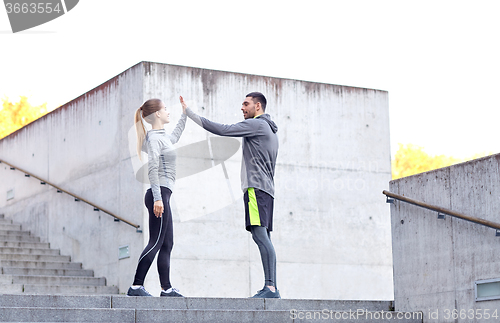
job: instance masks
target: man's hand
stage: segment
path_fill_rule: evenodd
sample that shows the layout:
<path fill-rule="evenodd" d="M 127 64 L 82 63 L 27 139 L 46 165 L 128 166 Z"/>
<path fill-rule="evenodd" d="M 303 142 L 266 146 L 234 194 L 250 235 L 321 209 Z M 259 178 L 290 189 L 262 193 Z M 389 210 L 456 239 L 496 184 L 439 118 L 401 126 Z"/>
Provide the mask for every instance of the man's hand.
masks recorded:
<path fill-rule="evenodd" d="M 180 102 L 182 106 L 183 110 L 183 113 L 186 114 L 186 111 L 187 105 L 184 100 L 182 96 L 178 97 L 180 98 Z"/>
<path fill-rule="evenodd" d="M 160 200 L 156 201 L 154 203 L 153 211 L 156 217 L 158 218 L 162 216 L 164 210 L 164 206 L 162 201 Z"/>

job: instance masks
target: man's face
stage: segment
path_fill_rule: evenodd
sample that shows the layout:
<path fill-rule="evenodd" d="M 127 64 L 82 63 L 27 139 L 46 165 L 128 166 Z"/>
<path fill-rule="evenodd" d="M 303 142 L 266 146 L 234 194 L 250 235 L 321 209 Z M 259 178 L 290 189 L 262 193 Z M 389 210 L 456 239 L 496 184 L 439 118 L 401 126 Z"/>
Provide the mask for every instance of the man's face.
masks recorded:
<path fill-rule="evenodd" d="M 244 119 L 254 118 L 256 114 L 256 112 L 257 104 L 259 104 L 259 103 L 255 104 L 252 97 L 246 97 L 242 104 L 242 108 L 241 109 L 243 113 Z"/>

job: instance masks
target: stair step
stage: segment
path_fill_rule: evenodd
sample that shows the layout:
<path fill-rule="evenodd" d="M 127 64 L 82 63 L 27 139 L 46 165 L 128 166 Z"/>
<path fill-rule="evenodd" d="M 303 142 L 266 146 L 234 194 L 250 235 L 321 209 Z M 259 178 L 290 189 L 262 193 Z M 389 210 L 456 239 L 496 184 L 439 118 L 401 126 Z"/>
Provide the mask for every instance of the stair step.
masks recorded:
<path fill-rule="evenodd" d="M 54 295 L 110 295 L 119 293 L 118 287 L 114 286 L 79 286 L 63 285 L 65 286 L 57 285 L 50 286 L 31 284 L 24 284 L 24 293 L 31 294 L 44 294 L 54 298 Z"/>
<path fill-rule="evenodd" d="M 0 267 L 0 273 L 4 274 L 13 275 L 22 275 L 24 276 L 28 275 L 39 276 L 82 276 L 93 277 L 93 270 L 73 269 L 45 269 L 29 268 L 21 267 L 23 268 L 9 267 Z"/>
<path fill-rule="evenodd" d="M 167 299 L 155 297 L 135 297 L 113 296 L 113 308 L 131 308 L 142 309 L 161 308 L 165 307 L 165 301 L 168 301 L 168 309 L 219 309 L 223 310 L 232 309 L 259 310 L 288 310 L 295 309 L 322 310 L 326 308 L 339 311 L 354 309 L 362 309 L 370 311 L 391 311 L 393 304 L 391 301 L 355 301 L 333 300 L 313 300 L 291 299 L 267 299 L 241 298 L 171 298 Z"/>
<path fill-rule="evenodd" d="M 43 255 L 60 255 L 60 251 L 57 249 L 50 249 L 44 248 L 46 249 L 30 248 L 25 248 L 5 247 L 0 247 L 0 254 L 22 254 Z"/>
<path fill-rule="evenodd" d="M 41 255 L 19 254 L 12 254 L 2 253 L 4 254 L 0 254 L 0 260 L 6 260 L 27 261 L 42 261 L 46 262 L 50 261 L 69 262 L 70 262 L 70 256 L 54 255 Z"/>
<path fill-rule="evenodd" d="M 20 231 L 21 229 L 21 225 L 19 224 L 10 223 L 7 221 L 5 222 L 0 222 L 0 231 Z"/>
<path fill-rule="evenodd" d="M 67 262 L 47 261 L 29 261 L 7 260 L 0 260 L 0 267 L 6 268 L 7 267 L 22 268 L 20 267 L 26 268 L 49 269 L 81 269 L 83 264 L 79 263 Z"/>
<path fill-rule="evenodd" d="M 25 242 L 40 242 L 40 239 L 41 238 L 28 235 L 17 235 L 19 236 L 13 235 L 4 235 L 0 233 L 0 241 L 11 241 L 20 242 L 18 241 Z"/>
<path fill-rule="evenodd" d="M 20 295 L 0 295 L 0 307 L 42 307 L 65 308 L 111 308 L 111 302 L 112 296 L 83 296 L 49 295 L 33 295 L 24 294 Z"/>
<path fill-rule="evenodd" d="M 142 309 L 140 310 L 136 310 L 136 322 L 212 322 L 216 323 L 221 322 L 278 322 L 293 322 L 289 311 L 276 311 L 268 310 L 264 311 L 248 310 L 188 310 L 154 309 Z"/>
<path fill-rule="evenodd" d="M 0 236 L 30 236 L 30 232 L 29 231 L 11 230 L 6 230 L 0 229 Z"/>
<path fill-rule="evenodd" d="M 5 283 L 0 282 L 0 291 L 5 294 L 13 294 L 22 293 L 23 291 L 23 284 L 19 284 Z"/>
<path fill-rule="evenodd" d="M 191 298 L 128 297 L 118 295 L 86 296 L 38 295 L 0 295 L 0 322 L 112 322 L 116 321 L 123 322 L 301 322 L 322 322 L 326 320 L 333 320 L 345 322 L 390 322 L 397 323 L 401 322 L 422 323 L 422 318 L 403 319 L 413 313 L 391 312 L 385 309 L 392 307 L 393 302 L 385 301 L 358 301 L 281 299 Z M 365 306 L 373 310 L 358 312 L 359 306 Z M 290 312 L 295 308 L 304 310 L 296 312 Z M 271 308 L 284 307 L 279 310 Z M 397 319 L 398 314 L 404 318 Z"/>
<path fill-rule="evenodd" d="M 11 248 L 29 248 L 44 249 L 48 249 L 50 248 L 49 243 L 34 242 L 30 242 L 10 241 L 0 241 L 0 247 Z"/>
<path fill-rule="evenodd" d="M 130 309 L 70 309 L 46 308 L 8 307 L 10 308 L 0 308 L 0 319 L 4 322 L 81 322 L 128 322 L 135 323 L 135 311 Z"/>
<path fill-rule="evenodd" d="M 106 282 L 105 278 L 101 277 L 93 277 L 71 276 L 34 276 L 12 275 L 0 275 L 0 283 L 6 283 L 11 282 L 14 284 L 26 284 L 24 285 L 37 284 L 51 286 L 61 285 L 64 286 L 68 285 L 71 286 L 105 286 Z"/>
<path fill-rule="evenodd" d="M 306 316 L 302 319 L 295 317 L 288 311 L 281 311 L 267 310 L 263 311 L 247 310 L 183 310 L 161 309 L 136 310 L 132 309 L 106 309 L 100 308 L 92 309 L 70 308 L 43 308 L 9 307 L 0 309 L 0 318 L 4 321 L 21 322 L 133 322 L 146 322 L 150 323 L 161 322 L 238 322 L 242 323 L 249 322 L 285 322 L 289 323 L 302 321 L 313 322 L 324 322 L 325 318 L 317 314 L 316 318 Z M 344 316 L 343 322 L 400 322 L 421 323 L 423 319 L 406 319 L 402 320 L 392 319 L 374 319 L 374 317 L 380 317 L 381 313 L 364 313 L 354 317 L 350 312 L 328 312 L 329 319 Z M 385 316 L 397 317 L 399 312 L 384 312 Z M 308 315 L 315 315 L 312 311 Z"/>
<path fill-rule="evenodd" d="M 10 224 L 14 222 L 10 219 L 0 218 L 0 223 L 3 224 Z"/>

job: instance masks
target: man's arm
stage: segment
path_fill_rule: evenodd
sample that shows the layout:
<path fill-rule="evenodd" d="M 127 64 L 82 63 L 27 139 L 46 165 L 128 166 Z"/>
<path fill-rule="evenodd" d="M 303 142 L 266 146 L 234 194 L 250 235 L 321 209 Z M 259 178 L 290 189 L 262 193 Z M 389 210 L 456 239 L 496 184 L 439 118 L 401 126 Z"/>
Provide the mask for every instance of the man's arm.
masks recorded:
<path fill-rule="evenodd" d="M 248 119 L 238 123 L 229 125 L 217 123 L 200 116 L 193 112 L 190 108 L 186 108 L 186 115 L 190 118 L 196 123 L 202 127 L 206 130 L 214 134 L 222 136 L 239 137 L 244 137 L 256 135 L 258 131 L 261 123 L 256 120 L 252 119 Z"/>

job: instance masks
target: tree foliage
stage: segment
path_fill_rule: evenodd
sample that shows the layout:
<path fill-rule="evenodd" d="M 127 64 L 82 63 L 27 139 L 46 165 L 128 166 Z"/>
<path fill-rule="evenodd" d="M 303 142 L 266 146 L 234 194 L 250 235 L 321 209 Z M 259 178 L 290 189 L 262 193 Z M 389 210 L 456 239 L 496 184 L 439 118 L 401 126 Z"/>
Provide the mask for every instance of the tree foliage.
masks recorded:
<path fill-rule="evenodd" d="M 410 144 L 407 145 L 399 144 L 399 147 L 392 162 L 392 178 L 396 179 L 448 166 L 469 160 L 476 159 L 490 154 L 492 153 L 483 153 L 477 154 L 469 158 L 462 159 L 443 155 L 433 156 L 426 153 L 422 147 Z"/>
<path fill-rule="evenodd" d="M 15 103 L 11 102 L 6 98 L 2 99 L 2 104 L 0 107 L 0 139 L 3 138 L 21 128 L 33 121 L 41 117 L 47 113 L 46 103 L 39 106 L 32 106 L 28 101 L 27 97 L 21 95 L 20 101 Z"/>

